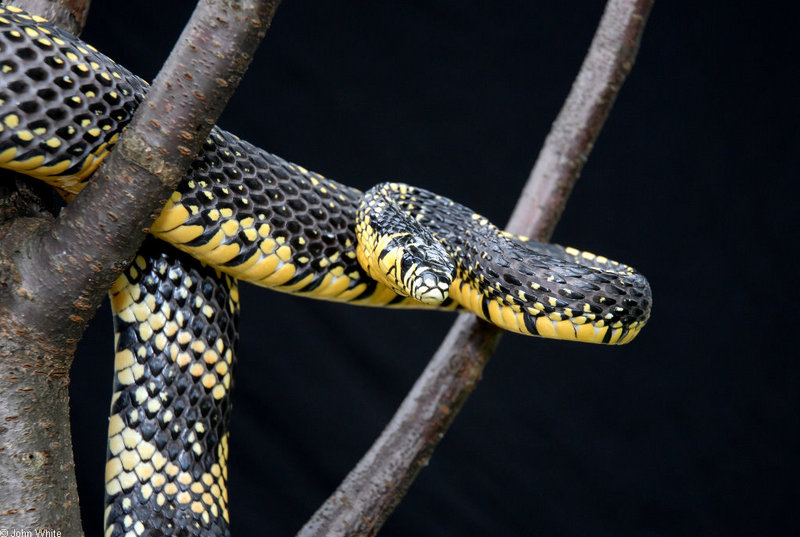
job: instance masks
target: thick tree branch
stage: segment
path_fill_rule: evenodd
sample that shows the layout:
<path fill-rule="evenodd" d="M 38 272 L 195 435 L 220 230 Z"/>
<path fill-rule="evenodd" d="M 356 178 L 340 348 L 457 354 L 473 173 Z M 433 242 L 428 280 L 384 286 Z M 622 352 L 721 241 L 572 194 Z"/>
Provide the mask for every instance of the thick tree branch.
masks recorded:
<path fill-rule="evenodd" d="M 201 0 L 170 57 L 115 150 L 82 193 L 55 220 L 43 218 L 16 218 L 0 223 L 0 427 L 0 528 L 53 529 L 67 535 L 81 535 L 69 422 L 68 374 L 77 341 L 107 290 L 139 246 L 151 222 L 187 168 L 238 83 L 270 21 L 279 1 Z M 18 0 L 19 7 L 31 8 Z"/>
<path fill-rule="evenodd" d="M 304 537 L 375 535 L 404 494 L 428 459 L 481 377 L 483 369 L 499 340 L 501 331 L 467 314 L 459 317 L 436 353 L 379 438 L 333 494 L 320 508 L 297 535 Z M 652 0 L 609 0 L 590 48 L 570 93 L 544 145 L 507 227 L 509 231 L 543 240 L 548 240 L 618 92 L 633 64 Z"/>
<path fill-rule="evenodd" d="M 70 535 L 82 535 L 77 489 L 75 481 L 69 415 L 68 371 L 75 348 L 49 344 L 35 329 L 4 322 L 0 326 L 0 480 L 4 485 L 0 490 L 0 528 L 26 528 L 56 529 Z M 6 214 L 0 214 L 0 223 L 22 218 L 25 229 L 50 221 L 49 214 L 42 210 L 41 198 L 33 193 L 28 183 L 12 172 L 3 170 L 7 183 L 16 180 L 16 191 L 3 198 L 3 205 L 10 209 Z M 47 13 L 52 21 L 77 33 L 82 30 L 89 0 L 54 2 L 46 0 L 17 0 L 12 4 L 32 13 Z M 16 273 L 11 256 L 5 255 L 6 226 L 0 232 L 0 286 L 5 286 L 7 272 Z M 32 338 L 39 340 L 31 345 Z M 5 302 L 0 295 L 0 305 Z"/>
<path fill-rule="evenodd" d="M 193 159 L 241 78 L 269 24 L 278 2 L 267 0 L 204 2 L 200 2 L 168 59 L 115 149 L 84 190 L 62 213 L 54 223 L 37 229 L 20 247 L 16 258 L 21 280 L 17 309 L 23 317 L 40 319 L 39 326 L 47 332 L 56 332 L 71 342 L 79 338 L 107 290 L 136 251 L 151 223 Z"/>

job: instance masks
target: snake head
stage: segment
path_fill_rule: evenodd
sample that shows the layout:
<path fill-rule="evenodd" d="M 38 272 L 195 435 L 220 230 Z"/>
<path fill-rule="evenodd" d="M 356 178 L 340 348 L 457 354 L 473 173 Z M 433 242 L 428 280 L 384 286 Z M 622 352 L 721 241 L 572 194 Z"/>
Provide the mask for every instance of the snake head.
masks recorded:
<path fill-rule="evenodd" d="M 432 305 L 442 304 L 449 296 L 450 288 L 456 273 L 456 264 L 442 243 L 426 228 L 394 203 L 386 199 L 386 195 L 393 193 L 388 184 L 376 186 L 365 194 L 357 213 L 355 230 L 357 238 L 356 255 L 361 266 L 372 278 L 385 285 L 399 295 L 410 297 L 423 304 Z"/>
<path fill-rule="evenodd" d="M 401 296 L 407 296 L 424 304 L 435 305 L 441 304 L 448 298 L 450 287 L 455 276 L 455 264 L 442 245 L 426 232 L 419 235 L 403 232 L 389 235 L 378 235 L 374 233 L 365 233 L 366 240 L 360 242 L 357 251 L 358 261 L 371 277 L 388 287 Z"/>
<path fill-rule="evenodd" d="M 402 283 L 402 293 L 422 303 L 434 305 L 440 304 L 448 298 L 450 287 L 454 278 L 455 266 L 451 258 L 438 242 L 428 243 L 415 241 L 404 246 L 399 265 L 398 283 Z"/>

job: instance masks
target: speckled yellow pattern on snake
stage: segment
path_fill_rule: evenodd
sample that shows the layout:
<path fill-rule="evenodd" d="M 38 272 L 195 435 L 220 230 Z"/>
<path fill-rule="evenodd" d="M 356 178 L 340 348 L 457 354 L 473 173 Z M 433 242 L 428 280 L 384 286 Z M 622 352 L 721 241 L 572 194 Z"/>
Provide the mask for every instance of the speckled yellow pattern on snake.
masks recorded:
<path fill-rule="evenodd" d="M 235 281 L 226 276 L 228 285 L 219 285 L 219 273 L 208 267 L 201 267 L 179 252 L 154 239 L 147 239 L 131 264 L 110 290 L 111 303 L 115 313 L 116 349 L 105 483 L 107 502 L 105 517 L 111 535 L 152 535 L 228 535 L 227 459 L 230 401 L 237 341 L 238 289 Z"/>
<path fill-rule="evenodd" d="M 115 392 L 109 429 L 109 460 L 106 473 L 107 535 L 141 535 L 159 521 L 152 535 L 228 535 L 225 483 L 226 428 L 235 341 L 233 326 L 238 311 L 236 286 L 227 292 L 222 278 L 241 280 L 309 297 L 367 305 L 469 310 L 500 327 L 524 334 L 596 343 L 625 344 L 635 337 L 649 318 L 651 295 L 646 279 L 629 267 L 590 253 L 531 241 L 505 233 L 469 209 L 432 192 L 398 183 L 383 183 L 364 193 L 270 154 L 216 127 L 153 227 L 152 234 L 188 254 L 158 253 L 164 249 L 152 238 L 111 292 L 117 330 Z M 67 195 L 75 195 L 111 149 L 146 92 L 147 84 L 85 43 L 42 20 L 9 7 L 0 8 L 0 165 L 44 180 Z M 206 268 L 192 268 L 188 255 L 205 263 Z"/>

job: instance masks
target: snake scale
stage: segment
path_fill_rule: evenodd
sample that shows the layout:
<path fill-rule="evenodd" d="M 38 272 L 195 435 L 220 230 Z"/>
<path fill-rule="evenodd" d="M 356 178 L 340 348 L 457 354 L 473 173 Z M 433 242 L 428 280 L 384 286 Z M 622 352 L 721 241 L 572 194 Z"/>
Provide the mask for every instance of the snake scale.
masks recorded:
<path fill-rule="evenodd" d="M 110 291 L 115 320 L 115 366 L 106 469 L 106 536 L 230 535 L 227 492 L 228 424 L 237 338 L 238 280 L 310 297 L 364 305 L 468 310 L 501 327 L 522 334 L 586 342 L 620 344 L 630 342 L 648 321 L 652 298 L 647 280 L 630 267 L 587 252 L 536 242 L 504 232 L 470 209 L 419 187 L 384 182 L 364 193 L 274 156 L 216 127 L 152 228 L 150 237 Z M 12 7 L 0 7 L 0 166 L 46 181 L 68 198 L 77 194 L 113 146 L 147 91 L 146 83 L 87 44 L 41 19 Z"/>

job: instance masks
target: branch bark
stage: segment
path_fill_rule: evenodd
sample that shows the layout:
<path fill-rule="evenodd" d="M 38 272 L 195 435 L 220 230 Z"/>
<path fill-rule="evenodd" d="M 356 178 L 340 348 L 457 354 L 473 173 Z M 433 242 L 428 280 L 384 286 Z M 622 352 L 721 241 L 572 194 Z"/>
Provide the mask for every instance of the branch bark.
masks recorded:
<path fill-rule="evenodd" d="M 278 2 L 264 0 L 216 2 L 205 0 L 200 2 L 171 54 L 117 145 L 86 187 L 52 224 L 37 229 L 22 242 L 15 258 L 21 276 L 16 309 L 22 317 L 42 319 L 38 324 L 44 331 L 61 333 L 65 343 L 71 344 L 79 338 L 107 290 L 136 251 L 152 222 L 200 148 L 241 78 L 269 24 Z M 64 319 L 71 321 L 64 327 Z"/>
<path fill-rule="evenodd" d="M 1 224 L 0 231 L 0 436 L 0 506 L 0 527 L 58 529 L 65 535 L 81 535 L 68 414 L 68 375 L 77 342 L 106 292 L 138 248 L 151 223 L 199 149 L 245 71 L 278 6 L 279 0 L 201 0 L 175 47 L 125 133 L 84 191 L 55 219 L 17 218 Z"/>
<path fill-rule="evenodd" d="M 0 528 L 28 528 L 57 529 L 67 534 L 82 535 L 70 431 L 68 370 L 75 350 L 51 345 L 43 338 L 31 345 L 31 338 L 40 334 L 9 322 L 0 322 L 0 480 L 4 485 L 0 491 Z M 9 222 L 15 217 L 31 228 L 52 221 L 42 207 L 41 199 L 15 173 L 4 170 L 7 183 L 15 179 L 16 189 L 7 188 L 2 203 L 4 210 L 0 214 L 0 309 L 4 316 L 7 310 L 2 306 L 8 287 L 8 277 L 15 278 L 16 268 L 5 250 Z M 54 23 L 78 33 L 83 27 L 88 1 L 76 0 L 70 4 L 37 0 L 19 1 L 9 3 L 33 13 L 48 13 Z"/>
<path fill-rule="evenodd" d="M 297 534 L 301 537 L 361 536 L 376 535 L 428 459 L 481 377 L 483 369 L 499 341 L 500 330 L 468 314 L 462 313 L 382 434 L 337 489 Z M 609 0 L 587 55 L 567 99 L 546 140 L 507 226 L 508 231 L 545 241 L 549 239 L 622 84 L 633 64 L 647 17 L 652 6 L 652 0 Z"/>

